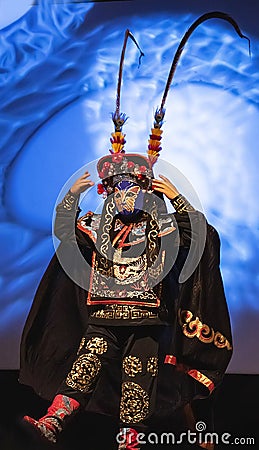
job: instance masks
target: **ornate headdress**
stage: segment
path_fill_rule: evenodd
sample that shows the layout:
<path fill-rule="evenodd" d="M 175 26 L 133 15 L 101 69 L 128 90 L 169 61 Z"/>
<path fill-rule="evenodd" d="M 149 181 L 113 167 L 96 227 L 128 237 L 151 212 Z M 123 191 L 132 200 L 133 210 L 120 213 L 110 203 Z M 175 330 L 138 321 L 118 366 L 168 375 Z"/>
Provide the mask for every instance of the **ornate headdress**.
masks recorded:
<path fill-rule="evenodd" d="M 144 55 L 132 33 L 127 29 L 125 33 L 124 41 L 120 61 L 117 89 L 116 102 L 116 109 L 112 116 L 112 120 L 114 124 L 114 131 L 111 135 L 110 141 L 111 145 L 110 153 L 99 160 L 97 164 L 97 168 L 99 176 L 102 180 L 102 183 L 98 185 L 97 189 L 99 194 L 107 193 L 111 193 L 115 184 L 125 178 L 138 182 L 142 187 L 147 188 L 150 182 L 152 171 L 150 167 L 149 159 L 139 154 L 131 153 L 125 154 L 124 146 L 126 142 L 124 133 L 122 133 L 122 128 L 127 119 L 127 117 L 125 113 L 120 112 L 120 97 L 122 78 L 122 74 L 126 48 L 128 39 L 130 37 L 140 51 L 139 64 L 142 56 Z"/>
<path fill-rule="evenodd" d="M 116 109 L 112 116 L 115 129 L 110 140 L 112 147 L 109 154 L 101 158 L 97 164 L 98 175 L 102 179 L 102 183 L 98 185 L 98 194 L 111 193 L 115 184 L 123 179 L 130 179 L 136 182 L 146 189 L 149 189 L 153 175 L 153 166 L 157 160 L 162 149 L 161 145 L 162 133 L 161 127 L 162 127 L 165 114 L 165 103 L 176 69 L 185 45 L 193 32 L 199 25 L 207 20 L 215 18 L 222 19 L 228 22 L 232 25 L 239 36 L 248 40 L 250 54 L 250 42 L 249 38 L 243 35 L 238 25 L 232 17 L 225 13 L 216 11 L 204 14 L 194 21 L 183 36 L 177 49 L 171 66 L 161 104 L 155 111 L 153 127 L 149 136 L 148 145 L 147 158 L 139 154 L 131 153 L 125 154 L 124 146 L 126 142 L 125 136 L 122 132 L 122 128 L 127 119 L 126 115 L 120 112 L 120 95 L 123 65 L 128 37 L 132 39 L 140 51 L 140 59 L 144 55 L 134 37 L 130 31 L 126 29 L 121 55 L 117 88 Z"/>

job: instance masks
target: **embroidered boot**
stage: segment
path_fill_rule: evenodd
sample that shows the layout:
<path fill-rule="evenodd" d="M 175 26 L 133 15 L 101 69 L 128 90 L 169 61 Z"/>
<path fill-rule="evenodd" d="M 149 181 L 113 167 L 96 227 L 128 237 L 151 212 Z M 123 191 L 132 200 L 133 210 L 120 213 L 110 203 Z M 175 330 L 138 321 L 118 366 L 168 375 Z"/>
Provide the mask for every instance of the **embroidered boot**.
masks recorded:
<path fill-rule="evenodd" d="M 119 445 L 118 450 L 140 450 L 140 448 L 138 440 L 138 433 L 135 429 L 131 428 L 121 428 L 120 430 L 119 437 L 120 435 L 119 441 Z"/>
<path fill-rule="evenodd" d="M 66 419 L 79 409 L 80 405 L 77 401 L 71 398 L 64 395 L 58 394 L 54 399 L 52 403 L 48 409 L 46 415 L 38 420 L 36 420 L 28 416 L 24 416 L 23 419 L 26 423 L 31 425 L 39 434 L 40 436 L 53 443 L 56 443 L 58 434 L 63 430 Z"/>

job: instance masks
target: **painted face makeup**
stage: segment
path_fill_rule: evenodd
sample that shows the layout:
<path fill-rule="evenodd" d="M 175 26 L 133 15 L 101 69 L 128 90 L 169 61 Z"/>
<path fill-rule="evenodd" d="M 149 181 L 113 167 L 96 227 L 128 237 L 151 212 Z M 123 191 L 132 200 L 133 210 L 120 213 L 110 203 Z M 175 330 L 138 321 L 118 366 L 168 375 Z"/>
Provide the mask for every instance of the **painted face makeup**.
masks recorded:
<path fill-rule="evenodd" d="M 119 213 L 126 215 L 135 214 L 141 211 L 143 207 L 144 194 L 139 185 L 132 181 L 128 181 L 124 180 L 126 181 L 121 181 L 115 185 L 114 193 L 114 197 L 117 209 L 118 209 Z"/>

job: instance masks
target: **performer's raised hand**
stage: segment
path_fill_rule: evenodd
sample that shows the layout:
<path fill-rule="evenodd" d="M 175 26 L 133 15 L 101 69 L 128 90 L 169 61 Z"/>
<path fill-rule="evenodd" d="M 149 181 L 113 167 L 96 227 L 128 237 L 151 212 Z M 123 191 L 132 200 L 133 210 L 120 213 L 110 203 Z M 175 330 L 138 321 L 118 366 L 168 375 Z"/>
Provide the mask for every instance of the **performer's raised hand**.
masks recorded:
<path fill-rule="evenodd" d="M 77 179 L 70 189 L 70 192 L 77 195 L 85 191 L 89 188 L 95 184 L 95 183 L 90 180 L 90 178 L 89 180 L 90 174 L 87 170 L 81 177 Z"/>
<path fill-rule="evenodd" d="M 179 191 L 177 189 L 170 180 L 163 175 L 159 174 L 159 176 L 161 180 L 156 179 L 152 180 L 152 188 L 157 191 L 163 193 L 170 201 L 174 198 L 179 195 Z"/>

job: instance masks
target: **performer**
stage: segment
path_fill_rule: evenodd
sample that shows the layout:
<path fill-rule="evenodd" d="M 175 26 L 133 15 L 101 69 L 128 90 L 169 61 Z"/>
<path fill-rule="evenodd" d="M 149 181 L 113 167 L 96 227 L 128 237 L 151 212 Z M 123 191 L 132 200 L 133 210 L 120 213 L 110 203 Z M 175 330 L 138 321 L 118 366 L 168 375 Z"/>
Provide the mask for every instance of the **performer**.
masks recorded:
<path fill-rule="evenodd" d="M 52 401 L 46 415 L 37 420 L 25 415 L 24 420 L 45 439 L 55 443 L 69 417 L 80 409 L 117 417 L 120 423 L 123 438 L 118 448 L 138 448 L 138 432 L 147 430 L 159 417 L 174 413 L 194 399 L 207 397 L 221 381 L 232 354 L 231 328 L 220 270 L 220 243 L 217 231 L 207 223 L 202 213 L 195 210 L 169 179 L 162 175 L 154 177 L 153 166 L 160 153 L 165 94 L 162 107 L 156 111 L 154 125 L 150 136 L 147 157 L 138 154 L 124 153 L 125 136 L 121 131 L 127 117 L 120 112 L 120 92 L 121 74 L 127 38 L 130 34 L 127 29 L 121 58 L 116 107 L 113 119 L 115 130 L 112 134 L 110 154 L 98 160 L 97 168 L 101 182 L 98 186 L 98 192 L 106 197 L 101 215 L 89 212 L 80 218 L 79 196 L 94 184 L 88 171 L 74 183 L 56 210 L 55 233 L 61 243 L 42 279 L 25 325 L 21 345 L 21 366 L 19 382 L 32 386 L 40 396 Z M 233 20 L 222 13 L 210 13 L 199 18 L 192 27 L 192 31 L 204 20 L 221 15 L 233 24 Z M 164 196 L 171 201 L 176 212 L 168 214 Z M 181 41 L 179 48 L 184 49 Z"/>

